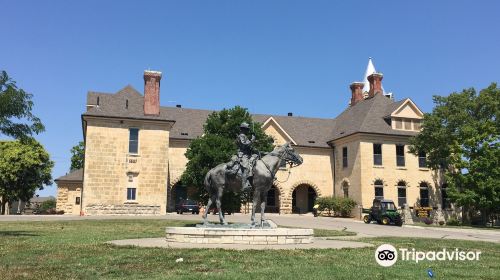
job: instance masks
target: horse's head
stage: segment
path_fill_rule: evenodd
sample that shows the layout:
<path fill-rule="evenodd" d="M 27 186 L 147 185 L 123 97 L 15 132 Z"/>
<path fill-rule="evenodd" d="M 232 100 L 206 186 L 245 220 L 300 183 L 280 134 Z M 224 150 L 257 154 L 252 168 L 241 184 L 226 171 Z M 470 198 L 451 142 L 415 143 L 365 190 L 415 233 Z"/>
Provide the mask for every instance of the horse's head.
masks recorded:
<path fill-rule="evenodd" d="M 303 159 L 293 148 L 290 144 L 290 143 L 286 142 L 281 148 L 283 149 L 283 154 L 282 159 L 291 164 L 297 166 L 302 164 L 303 163 Z"/>

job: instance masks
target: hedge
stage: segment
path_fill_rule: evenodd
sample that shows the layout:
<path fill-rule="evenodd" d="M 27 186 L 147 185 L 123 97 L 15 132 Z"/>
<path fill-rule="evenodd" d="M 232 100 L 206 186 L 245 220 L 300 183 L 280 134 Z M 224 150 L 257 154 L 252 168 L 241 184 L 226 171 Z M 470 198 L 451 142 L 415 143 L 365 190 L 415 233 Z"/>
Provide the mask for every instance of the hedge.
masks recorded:
<path fill-rule="evenodd" d="M 338 197 L 318 197 L 315 202 L 318 206 L 318 212 L 326 212 L 330 215 L 346 217 L 350 217 L 352 211 L 357 204 L 354 200 L 350 198 Z"/>

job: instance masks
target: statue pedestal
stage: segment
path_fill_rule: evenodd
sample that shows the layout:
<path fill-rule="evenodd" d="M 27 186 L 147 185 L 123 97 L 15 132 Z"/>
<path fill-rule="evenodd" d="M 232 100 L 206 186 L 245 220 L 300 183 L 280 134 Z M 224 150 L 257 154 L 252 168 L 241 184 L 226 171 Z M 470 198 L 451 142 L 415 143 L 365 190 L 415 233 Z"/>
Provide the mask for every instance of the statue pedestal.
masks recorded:
<path fill-rule="evenodd" d="M 261 228 L 260 227 L 252 228 L 248 225 L 242 224 L 231 224 L 226 226 L 213 224 L 215 225 L 200 225 L 196 227 L 166 227 L 166 237 L 167 243 L 182 243 L 205 244 L 234 244 L 257 245 L 275 245 L 298 244 L 308 244 L 313 242 L 313 229 L 307 229 L 267 227 Z"/>

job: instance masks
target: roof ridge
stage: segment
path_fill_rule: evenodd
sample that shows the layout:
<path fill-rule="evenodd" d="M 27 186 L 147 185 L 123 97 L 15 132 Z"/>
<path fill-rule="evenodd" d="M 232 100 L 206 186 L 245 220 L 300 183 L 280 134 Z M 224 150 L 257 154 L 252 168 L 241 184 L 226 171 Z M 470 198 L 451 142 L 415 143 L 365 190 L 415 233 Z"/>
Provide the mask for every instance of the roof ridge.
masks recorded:
<path fill-rule="evenodd" d="M 317 117 L 299 116 L 293 116 L 279 115 L 271 114 L 253 113 L 249 112 L 252 116 L 269 117 L 298 118 L 316 120 L 334 121 L 337 118 L 321 118 Z M 209 109 L 201 109 L 184 107 L 178 108 L 179 107 L 164 106 L 160 106 L 160 108 L 168 109 L 181 110 L 188 110 L 206 112 L 218 112 L 221 110 Z"/>

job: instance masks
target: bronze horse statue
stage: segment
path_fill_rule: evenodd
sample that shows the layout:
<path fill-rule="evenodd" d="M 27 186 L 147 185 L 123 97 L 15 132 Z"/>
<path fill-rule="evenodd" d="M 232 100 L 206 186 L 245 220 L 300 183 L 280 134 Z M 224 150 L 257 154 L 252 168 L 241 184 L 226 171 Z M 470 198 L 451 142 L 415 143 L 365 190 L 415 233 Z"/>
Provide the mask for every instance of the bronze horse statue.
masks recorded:
<path fill-rule="evenodd" d="M 264 213 L 267 201 L 267 194 L 273 184 L 274 179 L 282 161 L 288 162 L 291 166 L 295 165 L 297 166 L 303 163 L 302 157 L 293 149 L 289 143 L 285 143 L 284 145 L 276 147 L 272 152 L 257 160 L 253 168 L 253 178 L 251 184 L 253 188 L 253 200 L 251 221 L 253 226 L 255 226 L 255 215 L 256 207 L 260 202 L 261 216 L 261 227 L 265 220 Z M 207 224 L 207 215 L 211 206 L 215 201 L 219 215 L 220 223 L 225 225 L 227 224 L 221 209 L 221 200 L 225 190 L 229 190 L 238 193 L 241 191 L 241 179 L 234 175 L 227 173 L 227 167 L 228 163 L 222 163 L 207 172 L 204 181 L 204 186 L 209 195 L 209 198 L 204 215 L 204 224 Z"/>

